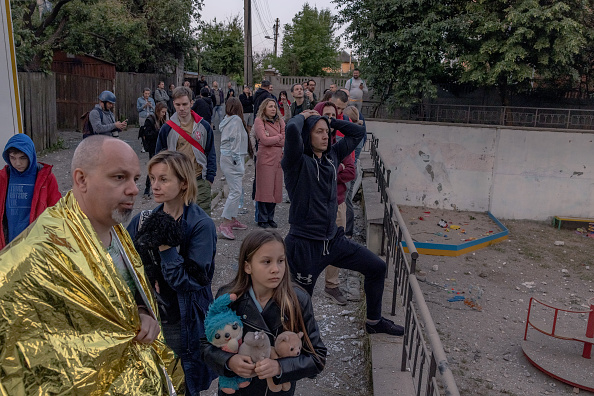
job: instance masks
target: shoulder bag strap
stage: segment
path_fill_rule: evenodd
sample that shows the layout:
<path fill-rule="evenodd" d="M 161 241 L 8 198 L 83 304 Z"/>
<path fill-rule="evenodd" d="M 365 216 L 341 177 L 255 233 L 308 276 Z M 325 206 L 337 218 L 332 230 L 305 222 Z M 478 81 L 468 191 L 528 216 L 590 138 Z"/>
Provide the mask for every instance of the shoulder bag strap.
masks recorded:
<path fill-rule="evenodd" d="M 202 153 L 206 155 L 204 148 L 193 138 L 189 135 L 178 125 L 173 122 L 173 121 L 170 120 L 166 123 L 172 128 L 189 143 L 198 150 Z"/>

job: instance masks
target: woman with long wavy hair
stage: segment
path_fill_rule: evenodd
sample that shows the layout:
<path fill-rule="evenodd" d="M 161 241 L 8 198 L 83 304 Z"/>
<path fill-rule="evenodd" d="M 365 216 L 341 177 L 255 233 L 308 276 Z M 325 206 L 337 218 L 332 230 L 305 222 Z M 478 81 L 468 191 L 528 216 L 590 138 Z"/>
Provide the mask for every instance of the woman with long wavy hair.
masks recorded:
<path fill-rule="evenodd" d="M 280 164 L 282 157 L 285 138 L 285 121 L 281 118 L 276 100 L 272 98 L 267 98 L 261 104 L 254 122 L 254 128 L 258 144 L 256 167 L 256 189 L 255 198 L 257 209 L 256 221 L 261 228 L 278 228 L 277 224 L 274 220 L 274 216 L 276 204 L 282 202 L 283 172 Z"/>

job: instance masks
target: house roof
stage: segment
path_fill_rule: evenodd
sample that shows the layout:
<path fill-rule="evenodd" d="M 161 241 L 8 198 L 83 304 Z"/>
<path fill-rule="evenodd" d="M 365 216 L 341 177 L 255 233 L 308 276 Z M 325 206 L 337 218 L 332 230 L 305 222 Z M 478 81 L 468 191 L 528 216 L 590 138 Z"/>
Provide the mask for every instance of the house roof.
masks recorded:
<path fill-rule="evenodd" d="M 341 50 L 341 52 L 338 57 L 339 62 L 342 63 L 347 63 L 351 62 L 352 63 L 356 63 L 357 61 L 355 57 L 350 55 L 349 53 L 344 50 Z"/>

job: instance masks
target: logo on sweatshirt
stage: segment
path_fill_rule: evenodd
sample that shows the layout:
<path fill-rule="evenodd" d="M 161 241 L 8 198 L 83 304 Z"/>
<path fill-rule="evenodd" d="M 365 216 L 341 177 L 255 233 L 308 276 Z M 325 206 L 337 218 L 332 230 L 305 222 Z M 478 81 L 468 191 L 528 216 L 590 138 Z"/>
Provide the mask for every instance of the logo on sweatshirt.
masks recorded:
<path fill-rule="evenodd" d="M 312 284 L 312 279 L 313 275 L 311 274 L 310 274 L 306 277 L 301 275 L 301 273 L 297 273 L 296 280 L 297 282 L 305 285 L 309 285 Z"/>

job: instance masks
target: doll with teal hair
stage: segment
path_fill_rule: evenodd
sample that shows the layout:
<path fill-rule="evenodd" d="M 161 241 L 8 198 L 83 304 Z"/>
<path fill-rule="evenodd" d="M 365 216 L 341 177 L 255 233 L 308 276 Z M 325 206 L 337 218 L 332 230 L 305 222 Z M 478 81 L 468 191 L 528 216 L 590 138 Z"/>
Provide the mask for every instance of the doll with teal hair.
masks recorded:
<path fill-rule="evenodd" d="M 223 294 L 216 299 L 210 306 L 204 322 L 206 337 L 211 344 L 227 352 L 233 353 L 237 353 L 242 342 L 243 326 L 241 319 L 229 306 L 238 297 L 234 294 Z M 247 387 L 251 380 L 237 376 L 229 377 L 219 376 L 219 387 L 225 394 L 233 394 L 237 389 Z"/>

